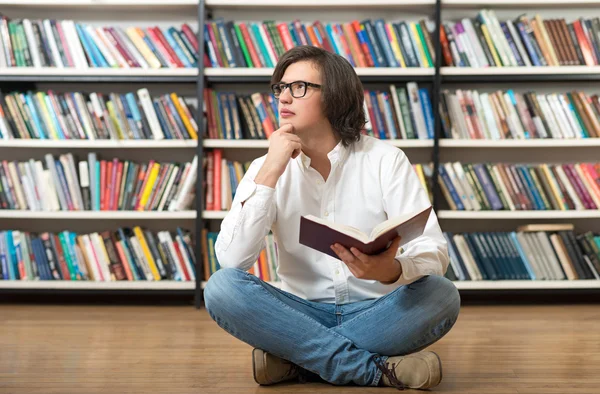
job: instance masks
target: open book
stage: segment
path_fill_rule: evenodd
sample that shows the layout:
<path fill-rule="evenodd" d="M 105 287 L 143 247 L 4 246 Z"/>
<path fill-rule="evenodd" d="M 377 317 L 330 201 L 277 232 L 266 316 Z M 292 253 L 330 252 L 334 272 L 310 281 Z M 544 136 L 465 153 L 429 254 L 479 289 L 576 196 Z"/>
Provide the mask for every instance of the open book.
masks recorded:
<path fill-rule="evenodd" d="M 353 227 L 329 221 L 311 215 L 301 216 L 299 242 L 304 245 L 327 254 L 335 258 L 340 259 L 330 247 L 333 243 L 338 243 L 348 248 L 355 247 L 363 253 L 370 255 L 379 254 L 388 248 L 397 235 L 401 236 L 400 247 L 422 235 L 432 208 L 431 206 L 419 212 L 413 212 L 386 220 L 375 227 L 369 235 Z"/>

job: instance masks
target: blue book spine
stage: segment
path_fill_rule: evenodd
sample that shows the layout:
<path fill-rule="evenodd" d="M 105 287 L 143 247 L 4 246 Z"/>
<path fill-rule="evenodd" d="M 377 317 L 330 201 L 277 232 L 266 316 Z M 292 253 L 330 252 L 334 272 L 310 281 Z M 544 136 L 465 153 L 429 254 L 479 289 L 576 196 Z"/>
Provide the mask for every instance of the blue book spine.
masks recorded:
<path fill-rule="evenodd" d="M 433 118 L 431 102 L 430 102 L 428 90 L 425 88 L 418 89 L 421 105 L 423 112 L 428 136 L 429 140 L 434 138 L 434 118 Z"/>
<path fill-rule="evenodd" d="M 33 119 L 40 138 L 41 139 L 47 139 L 48 134 L 42 121 L 41 120 L 32 96 L 33 96 L 31 90 L 24 95 L 28 107 L 30 108 Z"/>
<path fill-rule="evenodd" d="M 526 255 L 517 237 L 517 236 L 516 232 L 511 232 L 510 234 L 510 238 L 519 255 L 521 260 L 529 275 L 532 280 L 536 280 L 536 276 Z"/>
<path fill-rule="evenodd" d="M 464 205 L 457 192 L 457 191 L 452 182 L 443 165 L 440 164 L 438 168 L 439 174 L 441 176 L 442 180 L 446 186 L 450 195 L 458 210 L 465 210 Z"/>
<path fill-rule="evenodd" d="M 386 31 L 385 23 L 382 18 L 375 21 L 375 31 L 378 38 L 382 45 L 385 56 L 390 67 L 398 67 L 400 66 L 398 61 L 394 55 L 389 38 L 388 37 Z"/>
<path fill-rule="evenodd" d="M 502 203 L 497 193 L 493 184 L 490 180 L 486 171 L 485 167 L 481 164 L 475 164 L 473 166 L 476 175 L 482 186 L 484 192 L 487 198 L 491 205 L 492 210 L 499 210 L 503 209 Z"/>

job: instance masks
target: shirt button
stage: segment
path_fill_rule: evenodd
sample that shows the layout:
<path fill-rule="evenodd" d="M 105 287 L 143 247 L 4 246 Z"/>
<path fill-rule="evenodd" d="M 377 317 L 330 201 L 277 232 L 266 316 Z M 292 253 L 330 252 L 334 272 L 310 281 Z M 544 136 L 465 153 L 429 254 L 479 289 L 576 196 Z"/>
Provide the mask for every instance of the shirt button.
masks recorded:
<path fill-rule="evenodd" d="M 335 273 L 337 274 L 335 275 L 339 275 L 340 273 L 339 269 L 336 269 Z"/>
<path fill-rule="evenodd" d="M 328 211 L 325 211 L 324 213 L 324 217 L 325 215 L 326 217 L 329 215 Z"/>

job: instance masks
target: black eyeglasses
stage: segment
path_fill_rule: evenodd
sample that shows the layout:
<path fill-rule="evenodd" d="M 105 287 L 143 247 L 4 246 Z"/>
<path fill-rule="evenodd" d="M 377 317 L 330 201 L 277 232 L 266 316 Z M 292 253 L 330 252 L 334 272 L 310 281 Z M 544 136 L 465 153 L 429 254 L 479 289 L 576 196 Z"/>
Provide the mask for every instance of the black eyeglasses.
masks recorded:
<path fill-rule="evenodd" d="M 321 85 L 303 81 L 296 81 L 289 83 L 284 83 L 282 82 L 271 85 L 272 92 L 277 100 L 281 94 L 286 88 L 290 88 L 291 95 L 295 98 L 301 98 L 305 96 L 307 92 L 307 87 L 311 87 L 320 88 Z"/>

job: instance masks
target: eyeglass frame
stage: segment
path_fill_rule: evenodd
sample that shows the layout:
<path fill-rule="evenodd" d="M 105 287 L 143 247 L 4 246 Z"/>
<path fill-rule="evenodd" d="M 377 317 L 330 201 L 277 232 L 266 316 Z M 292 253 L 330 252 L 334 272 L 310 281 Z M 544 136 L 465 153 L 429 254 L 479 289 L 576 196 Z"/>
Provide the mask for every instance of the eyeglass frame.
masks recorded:
<path fill-rule="evenodd" d="M 321 88 L 323 86 L 322 85 L 309 82 L 300 80 L 299 80 L 288 83 L 284 83 L 282 82 L 276 83 L 271 85 L 271 90 L 274 95 L 276 95 L 275 94 L 274 90 L 275 86 L 281 86 L 283 87 L 279 95 L 279 96 L 284 92 L 286 88 L 290 89 L 290 95 L 294 98 L 302 98 L 306 95 L 308 90 L 307 87 Z M 304 83 L 306 86 L 305 91 L 303 95 L 298 97 L 294 96 L 291 92 L 291 85 L 299 82 Z M 275 96 L 277 100 L 280 97 L 276 96 Z"/>

